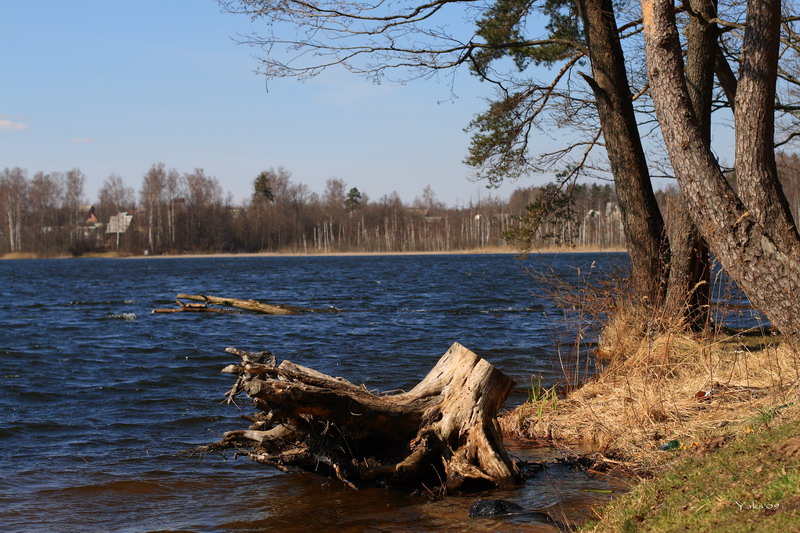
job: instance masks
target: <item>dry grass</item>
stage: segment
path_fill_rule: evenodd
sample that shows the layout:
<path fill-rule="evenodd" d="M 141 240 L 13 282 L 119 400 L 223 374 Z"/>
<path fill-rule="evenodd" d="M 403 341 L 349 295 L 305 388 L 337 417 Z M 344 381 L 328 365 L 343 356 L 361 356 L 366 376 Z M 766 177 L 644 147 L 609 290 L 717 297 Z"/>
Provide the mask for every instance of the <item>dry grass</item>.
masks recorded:
<path fill-rule="evenodd" d="M 604 452 L 618 454 L 644 471 L 656 465 L 665 454 L 657 449 L 666 442 L 676 440 L 687 446 L 705 441 L 719 435 L 722 428 L 776 405 L 784 404 L 797 398 L 800 375 L 800 357 L 786 347 L 778 346 L 776 338 L 749 334 L 730 335 L 722 334 L 702 339 L 681 333 L 681 328 L 648 335 L 646 322 L 632 313 L 621 312 L 605 329 L 598 352 L 608 358 L 605 368 L 581 387 L 557 402 L 524 404 L 500 421 L 505 432 L 527 438 L 544 439 L 556 442 L 589 444 Z"/>

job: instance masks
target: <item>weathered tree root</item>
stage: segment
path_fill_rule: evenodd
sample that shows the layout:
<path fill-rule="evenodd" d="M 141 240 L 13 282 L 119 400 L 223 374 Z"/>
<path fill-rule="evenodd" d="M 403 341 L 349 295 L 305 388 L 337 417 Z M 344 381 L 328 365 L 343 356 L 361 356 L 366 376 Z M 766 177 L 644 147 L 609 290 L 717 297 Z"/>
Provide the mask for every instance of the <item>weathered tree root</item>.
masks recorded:
<path fill-rule="evenodd" d="M 524 482 L 519 469 L 506 453 L 496 415 L 514 385 L 513 381 L 468 349 L 455 342 L 420 383 L 408 393 L 377 395 L 342 378 L 337 378 L 285 361 L 280 364 L 267 351 L 255 354 L 231 348 L 225 350 L 242 357 L 241 364 L 224 367 L 223 372 L 238 374 L 238 379 L 226 396 L 229 402 L 244 391 L 258 410 L 249 429 L 227 432 L 220 442 L 198 449 L 202 452 L 234 449 L 255 461 L 287 471 L 309 471 L 337 478 L 353 488 L 370 485 L 383 485 L 404 487 L 443 486 L 449 491 L 454 491 L 513 486 Z"/>

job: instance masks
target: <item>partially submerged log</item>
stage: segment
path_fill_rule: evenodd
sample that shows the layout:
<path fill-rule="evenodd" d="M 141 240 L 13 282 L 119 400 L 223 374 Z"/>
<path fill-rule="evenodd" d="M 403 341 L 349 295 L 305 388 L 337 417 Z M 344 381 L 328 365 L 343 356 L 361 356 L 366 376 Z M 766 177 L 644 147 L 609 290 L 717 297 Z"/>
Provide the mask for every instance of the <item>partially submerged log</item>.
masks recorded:
<path fill-rule="evenodd" d="M 276 315 L 293 315 L 309 313 L 320 313 L 337 312 L 337 309 L 317 309 L 286 305 L 277 305 L 269 304 L 250 299 L 246 300 L 208 295 L 178 294 L 175 300 L 179 307 L 171 309 L 154 309 L 153 313 L 201 312 L 234 313 L 235 311 L 218 309 L 210 306 L 215 305 L 234 308 L 261 314 Z M 185 303 L 181 300 L 190 300 L 202 302 L 201 304 Z"/>
<path fill-rule="evenodd" d="M 239 311 L 211 307 L 203 303 L 201 304 L 186 304 L 176 299 L 176 303 L 180 306 L 176 308 L 158 309 L 154 309 L 151 313 L 158 314 L 170 313 L 193 312 L 215 313 L 220 314 L 239 314 Z"/>
<path fill-rule="evenodd" d="M 519 469 L 505 451 L 496 415 L 515 383 L 483 359 L 456 342 L 412 391 L 396 394 L 377 395 L 342 378 L 337 378 L 285 361 L 280 364 L 268 352 L 250 353 L 230 348 L 225 351 L 241 356 L 241 364 L 224 367 L 223 372 L 238 374 L 238 379 L 227 395 L 229 401 L 244 391 L 259 411 L 247 420 L 253 422 L 249 429 L 227 432 L 220 442 L 203 447 L 198 451 L 209 452 L 233 449 L 257 462 L 271 465 L 285 471 L 303 470 L 336 477 L 353 488 L 370 485 L 383 485 L 408 487 L 439 486 L 454 491 L 513 486 L 523 482 Z"/>
<path fill-rule="evenodd" d="M 179 300 L 184 299 L 204 302 L 204 303 L 236 308 L 258 313 L 276 315 L 290 315 L 300 313 L 304 311 L 302 308 L 279 305 L 273 305 L 264 303 L 251 299 L 246 300 L 206 295 L 178 294 L 176 298 Z"/>

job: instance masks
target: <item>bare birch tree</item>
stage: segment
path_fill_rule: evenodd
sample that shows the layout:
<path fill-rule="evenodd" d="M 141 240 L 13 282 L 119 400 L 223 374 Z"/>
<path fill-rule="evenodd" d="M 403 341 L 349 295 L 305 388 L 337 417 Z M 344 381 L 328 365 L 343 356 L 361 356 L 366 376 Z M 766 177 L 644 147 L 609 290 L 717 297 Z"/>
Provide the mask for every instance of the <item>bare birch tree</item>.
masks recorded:
<path fill-rule="evenodd" d="M 22 235 L 23 215 L 27 199 L 28 187 L 26 174 L 23 169 L 16 167 L 11 169 L 5 168 L 0 176 L 0 211 L 3 215 L 9 247 L 11 253 L 22 251 L 23 240 Z"/>

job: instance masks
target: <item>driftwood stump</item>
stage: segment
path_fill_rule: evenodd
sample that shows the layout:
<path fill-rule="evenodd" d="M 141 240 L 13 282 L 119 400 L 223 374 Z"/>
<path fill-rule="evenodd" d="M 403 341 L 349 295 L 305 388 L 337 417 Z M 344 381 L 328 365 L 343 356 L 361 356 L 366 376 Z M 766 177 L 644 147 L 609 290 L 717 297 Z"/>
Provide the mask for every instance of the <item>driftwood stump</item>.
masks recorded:
<path fill-rule="evenodd" d="M 341 378 L 335 378 L 286 361 L 278 365 L 272 354 L 244 352 L 233 348 L 225 350 L 241 357 L 242 363 L 226 367 L 223 372 L 236 373 L 239 377 L 227 396 L 229 401 L 244 391 L 258 410 L 257 415 L 244 417 L 253 422 L 249 429 L 227 432 L 220 442 L 199 449 L 206 452 L 234 449 L 257 462 L 271 465 L 285 471 L 303 470 L 336 477 L 353 488 L 368 485 L 384 485 L 406 487 L 443 487 L 450 491 L 469 490 L 512 486 L 523 482 L 517 464 L 510 460 L 504 448 L 496 415 L 515 383 L 476 354 L 456 342 L 443 356 L 423 380 L 410 391 L 397 394 L 374 394 Z"/>

